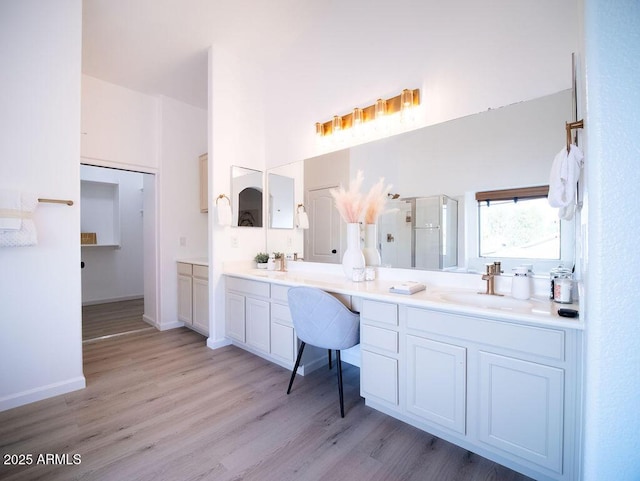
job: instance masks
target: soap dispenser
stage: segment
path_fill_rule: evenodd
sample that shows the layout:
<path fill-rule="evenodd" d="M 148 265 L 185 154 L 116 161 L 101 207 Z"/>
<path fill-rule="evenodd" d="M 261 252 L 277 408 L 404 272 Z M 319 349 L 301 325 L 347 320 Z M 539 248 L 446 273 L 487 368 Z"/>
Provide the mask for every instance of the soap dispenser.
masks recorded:
<path fill-rule="evenodd" d="M 525 300 L 530 298 L 531 294 L 531 283 L 527 266 L 520 266 L 515 268 L 512 279 L 511 290 L 511 294 L 513 298 Z"/>

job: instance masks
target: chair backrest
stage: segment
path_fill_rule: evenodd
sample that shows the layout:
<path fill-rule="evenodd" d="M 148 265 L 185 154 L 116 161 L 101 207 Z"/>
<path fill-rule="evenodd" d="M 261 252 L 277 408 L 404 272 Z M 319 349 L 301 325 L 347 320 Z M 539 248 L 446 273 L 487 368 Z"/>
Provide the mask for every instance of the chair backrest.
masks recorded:
<path fill-rule="evenodd" d="M 309 287 L 293 287 L 288 290 L 288 302 L 297 337 L 306 343 L 322 348 L 338 350 L 350 348 L 359 343 L 359 314 L 354 313 L 348 309 L 336 298 L 320 289 Z"/>

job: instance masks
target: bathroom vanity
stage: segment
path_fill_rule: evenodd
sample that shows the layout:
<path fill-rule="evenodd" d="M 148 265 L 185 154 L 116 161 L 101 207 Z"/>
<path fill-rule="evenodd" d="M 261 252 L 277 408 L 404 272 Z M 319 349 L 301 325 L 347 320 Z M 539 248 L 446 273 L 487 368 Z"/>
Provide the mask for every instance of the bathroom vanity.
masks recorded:
<path fill-rule="evenodd" d="M 208 273 L 209 269 L 207 261 L 202 259 L 185 259 L 177 262 L 178 306 L 178 320 L 182 321 L 186 326 L 195 330 L 204 335 L 208 335 L 209 331 L 209 290 Z"/>
<path fill-rule="evenodd" d="M 442 284 L 427 283 L 427 290 L 410 296 L 389 293 L 389 288 L 397 282 L 381 279 L 365 282 L 350 282 L 338 273 L 314 272 L 297 269 L 291 272 L 266 272 L 255 269 L 231 269 L 225 275 L 227 336 L 237 345 L 292 370 L 297 350 L 297 341 L 288 310 L 286 293 L 289 287 L 300 285 L 315 286 L 338 296 L 361 316 L 360 372 L 362 397 L 369 406 L 533 478 L 544 480 L 577 480 L 579 435 L 581 374 L 582 320 L 557 316 L 558 305 L 544 298 L 521 301 L 513 298 L 478 295 L 477 289 L 446 282 Z M 305 368 L 309 371 L 327 359 L 325 355 L 310 359 Z"/>

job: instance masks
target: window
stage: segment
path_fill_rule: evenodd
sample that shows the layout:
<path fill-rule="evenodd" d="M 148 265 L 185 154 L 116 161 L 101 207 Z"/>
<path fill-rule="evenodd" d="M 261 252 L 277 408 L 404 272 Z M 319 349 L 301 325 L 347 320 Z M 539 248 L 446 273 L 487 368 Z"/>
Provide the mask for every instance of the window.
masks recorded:
<path fill-rule="evenodd" d="M 549 207 L 547 200 L 548 186 L 481 192 L 476 193 L 478 204 L 479 251 L 480 258 L 504 258 L 561 260 L 561 226 L 556 209 Z"/>

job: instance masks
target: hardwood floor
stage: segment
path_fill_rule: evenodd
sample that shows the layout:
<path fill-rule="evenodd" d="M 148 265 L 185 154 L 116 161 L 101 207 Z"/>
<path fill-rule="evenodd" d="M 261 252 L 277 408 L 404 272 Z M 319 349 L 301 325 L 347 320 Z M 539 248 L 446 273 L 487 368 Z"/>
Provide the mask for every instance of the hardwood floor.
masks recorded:
<path fill-rule="evenodd" d="M 131 300 L 82 306 L 82 329 L 83 341 L 89 341 L 132 332 L 144 329 L 155 329 L 142 319 L 144 310 L 144 299 L 135 299 Z"/>
<path fill-rule="evenodd" d="M 0 466 L 0 480 L 138 480 L 161 481 L 200 480 L 258 480 L 262 481 L 319 480 L 521 481 L 530 479 L 365 406 L 359 395 L 359 369 L 345 364 L 344 374 L 346 418 L 340 418 L 335 370 L 322 369 L 296 379 L 290 396 L 285 394 L 290 372 L 233 346 L 212 350 L 206 347 L 204 338 L 186 327 L 163 332 L 147 331 L 84 344 L 84 369 L 88 388 L 0 413 L 0 452 L 5 460 L 5 454 L 32 454 L 32 466 Z M 69 455 L 68 465 L 37 464 L 40 454 Z M 80 456 L 80 463 L 73 465 L 75 453 Z"/>

